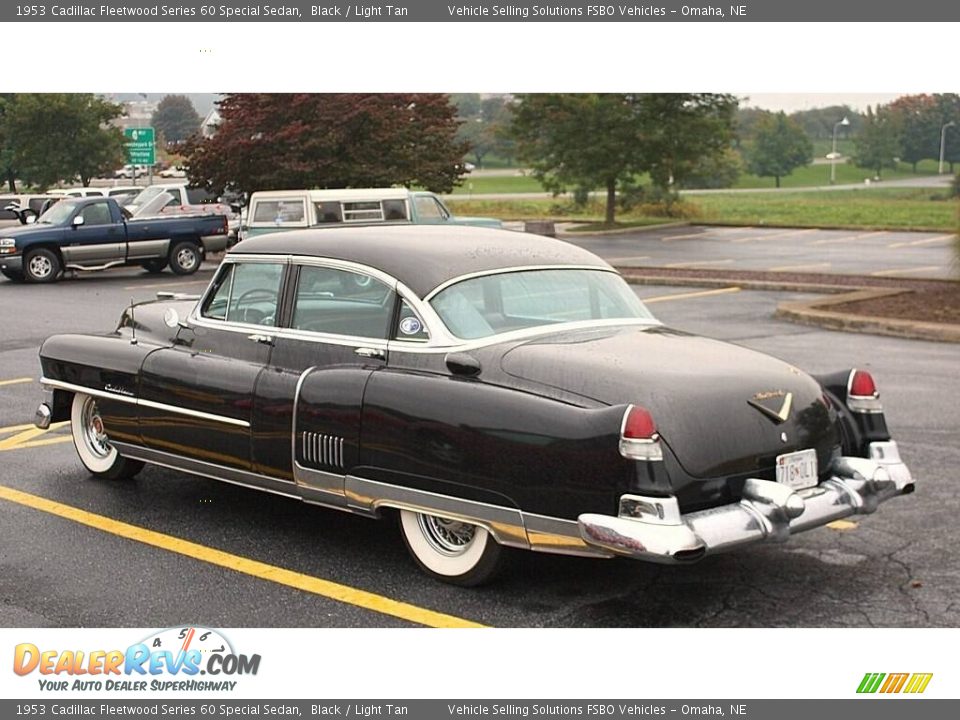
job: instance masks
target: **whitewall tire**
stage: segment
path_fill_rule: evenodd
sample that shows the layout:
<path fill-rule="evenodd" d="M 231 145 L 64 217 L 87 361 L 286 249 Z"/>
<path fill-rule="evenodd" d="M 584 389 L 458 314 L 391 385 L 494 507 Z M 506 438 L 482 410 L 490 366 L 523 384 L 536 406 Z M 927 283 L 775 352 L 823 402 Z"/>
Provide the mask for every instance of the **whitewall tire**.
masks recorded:
<path fill-rule="evenodd" d="M 460 521 L 452 520 L 413 511 L 400 510 L 401 534 L 408 549 L 417 564 L 431 576 L 449 583 L 464 586 L 473 586 L 481 584 L 492 578 L 499 568 L 501 547 L 485 528 Z"/>
<path fill-rule="evenodd" d="M 71 422 L 72 438 L 79 457 L 85 468 L 95 477 L 112 480 L 132 477 L 142 469 L 144 463 L 124 458 L 109 441 L 95 398 L 78 392 L 74 397 L 71 408 Z"/>

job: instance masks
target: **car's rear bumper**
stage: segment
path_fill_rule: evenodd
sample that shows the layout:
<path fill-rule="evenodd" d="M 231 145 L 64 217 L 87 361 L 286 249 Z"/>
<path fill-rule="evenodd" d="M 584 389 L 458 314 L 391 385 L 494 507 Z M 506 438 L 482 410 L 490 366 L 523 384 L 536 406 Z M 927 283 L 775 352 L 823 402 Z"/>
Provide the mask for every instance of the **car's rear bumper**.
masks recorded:
<path fill-rule="evenodd" d="M 817 527 L 850 515 L 873 513 L 881 502 L 913 491 L 914 485 L 909 470 L 900 458 L 896 442 L 870 443 L 870 458 L 842 457 L 833 467 L 834 475 L 812 488 L 795 492 L 784 484 L 751 478 L 745 483 L 741 502 L 682 515 L 675 499 L 627 495 L 621 498 L 619 517 L 585 513 L 578 518 L 580 534 L 585 544 L 630 557 L 662 563 L 692 562 L 706 555 L 764 541 L 783 542 L 793 534 Z"/>

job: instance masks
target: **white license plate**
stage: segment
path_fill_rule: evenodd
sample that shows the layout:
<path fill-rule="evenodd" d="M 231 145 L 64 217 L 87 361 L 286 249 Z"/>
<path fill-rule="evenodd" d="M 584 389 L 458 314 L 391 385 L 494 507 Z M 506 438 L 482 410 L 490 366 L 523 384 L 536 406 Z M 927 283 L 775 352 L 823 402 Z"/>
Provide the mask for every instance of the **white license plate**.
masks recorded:
<path fill-rule="evenodd" d="M 795 490 L 807 488 L 815 486 L 818 481 L 818 469 L 816 451 L 809 449 L 777 456 L 776 464 L 776 481 L 787 485 Z"/>

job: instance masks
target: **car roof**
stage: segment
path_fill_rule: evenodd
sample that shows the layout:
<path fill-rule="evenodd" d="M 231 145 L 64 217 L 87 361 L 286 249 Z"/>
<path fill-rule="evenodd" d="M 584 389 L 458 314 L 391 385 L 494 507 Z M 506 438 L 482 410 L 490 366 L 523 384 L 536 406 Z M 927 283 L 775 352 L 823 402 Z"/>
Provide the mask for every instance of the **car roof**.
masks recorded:
<path fill-rule="evenodd" d="M 401 199 L 407 199 L 413 192 L 405 188 L 349 188 L 347 189 L 332 189 L 259 191 L 255 193 L 252 199 L 261 200 L 309 197 L 311 201 L 347 201 Z"/>
<path fill-rule="evenodd" d="M 609 265 L 596 255 L 569 243 L 533 234 L 506 230 L 464 226 L 404 225 L 358 227 L 335 226 L 260 235 L 244 240 L 230 250 L 231 255 L 263 254 L 320 257 L 357 263 L 378 269 L 394 277 L 421 297 L 447 281 L 470 274 L 512 268 L 543 266 L 585 266 L 609 269 Z"/>

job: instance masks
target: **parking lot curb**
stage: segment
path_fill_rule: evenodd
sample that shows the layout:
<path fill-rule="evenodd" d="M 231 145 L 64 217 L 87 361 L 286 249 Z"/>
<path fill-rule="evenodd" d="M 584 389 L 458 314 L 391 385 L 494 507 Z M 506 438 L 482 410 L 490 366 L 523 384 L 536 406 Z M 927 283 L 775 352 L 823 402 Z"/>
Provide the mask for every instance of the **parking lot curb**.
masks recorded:
<path fill-rule="evenodd" d="M 859 315 L 831 311 L 831 307 L 848 303 L 911 292 L 911 290 L 887 288 L 866 288 L 849 285 L 828 285 L 815 283 L 739 280 L 731 278 L 688 278 L 639 274 L 635 268 L 622 267 L 617 268 L 629 283 L 641 285 L 669 285 L 681 287 L 737 287 L 750 290 L 801 292 L 812 292 L 830 295 L 826 297 L 780 303 L 775 312 L 775 317 L 800 324 L 822 327 L 835 330 L 931 341 L 960 343 L 960 325 Z"/>
<path fill-rule="evenodd" d="M 783 302 L 778 306 L 774 316 L 802 324 L 813 325 L 850 332 L 855 332 L 941 342 L 960 342 L 960 325 L 907 320 L 842 313 L 829 310 L 831 306 L 912 292 L 904 289 L 866 289 L 814 300 Z"/>
<path fill-rule="evenodd" d="M 567 222 L 563 223 L 557 223 L 556 230 L 556 237 L 561 238 L 630 234 L 650 232 L 670 228 L 691 226 L 690 221 L 672 221 L 650 225 L 646 225 L 624 228 L 619 228 L 607 230 L 585 231 L 577 232 L 569 230 L 570 228 L 584 223 Z"/>

